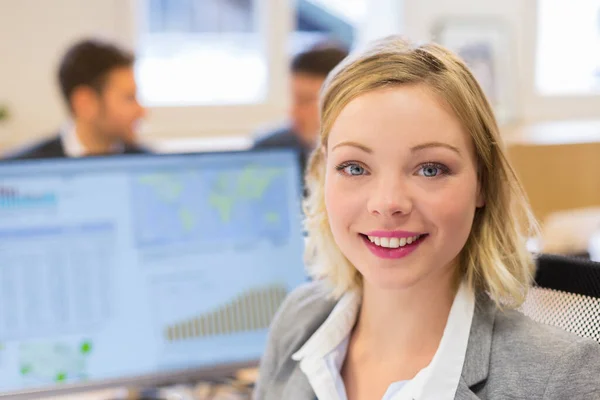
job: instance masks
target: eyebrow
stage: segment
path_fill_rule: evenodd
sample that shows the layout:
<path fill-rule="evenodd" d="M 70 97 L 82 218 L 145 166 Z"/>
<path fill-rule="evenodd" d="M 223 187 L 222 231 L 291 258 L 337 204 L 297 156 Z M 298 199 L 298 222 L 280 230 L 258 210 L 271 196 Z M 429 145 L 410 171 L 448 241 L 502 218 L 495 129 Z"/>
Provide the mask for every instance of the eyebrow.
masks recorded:
<path fill-rule="evenodd" d="M 350 141 L 345 141 L 347 142 L 342 142 L 335 145 L 332 149 L 332 151 L 340 147 L 348 146 L 357 148 L 367 153 L 371 154 L 374 151 L 368 147 L 359 143 Z"/>
<path fill-rule="evenodd" d="M 449 144 L 444 143 L 440 142 L 429 142 L 421 144 L 412 147 L 410 152 L 417 152 L 425 149 L 439 147 L 446 148 L 455 152 L 461 156 L 460 150 L 456 147 Z M 367 153 L 372 154 L 373 150 L 366 146 L 359 143 L 350 141 L 348 141 L 339 143 L 332 148 L 332 151 L 339 147 L 349 146 L 357 148 Z"/>
<path fill-rule="evenodd" d="M 420 144 L 413 147 L 411 149 L 412 152 L 415 152 L 426 149 L 431 148 L 439 147 L 446 148 L 455 152 L 459 155 L 461 155 L 461 154 L 460 150 L 456 147 L 446 143 L 438 142 L 429 142 L 421 144 Z"/>

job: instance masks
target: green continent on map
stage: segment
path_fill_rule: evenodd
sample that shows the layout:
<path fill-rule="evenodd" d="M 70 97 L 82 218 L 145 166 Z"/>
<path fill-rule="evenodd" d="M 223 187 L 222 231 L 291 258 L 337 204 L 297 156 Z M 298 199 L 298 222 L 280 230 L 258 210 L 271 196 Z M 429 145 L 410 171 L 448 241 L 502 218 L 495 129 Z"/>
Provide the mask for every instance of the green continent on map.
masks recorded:
<path fill-rule="evenodd" d="M 281 218 L 279 214 L 275 212 L 269 212 L 265 214 L 265 218 L 267 222 L 271 224 L 275 224 L 279 223 Z"/>
<path fill-rule="evenodd" d="M 185 186 L 179 175 L 165 174 L 153 174 L 140 177 L 139 179 L 139 183 L 149 186 L 154 190 L 158 199 L 170 206 L 179 207 L 177 209 L 179 220 L 184 231 L 189 233 L 196 226 L 197 218 L 191 210 L 180 204 L 182 194 L 184 190 Z"/>
<path fill-rule="evenodd" d="M 216 209 L 223 222 L 230 222 L 233 209 L 238 201 L 249 201 L 262 199 L 266 190 L 272 182 L 274 178 L 282 174 L 282 169 L 258 167 L 249 164 L 242 172 L 235 173 L 225 172 L 219 174 L 210 194 L 209 199 L 209 204 Z M 279 216 L 274 213 L 268 213 L 265 217 L 268 222 L 275 223 L 279 220 Z"/>
<path fill-rule="evenodd" d="M 231 216 L 233 208 L 235 202 L 235 198 L 231 196 L 214 193 L 211 193 L 209 200 L 210 205 L 217 209 L 222 221 L 227 223 L 231 220 Z"/>
<path fill-rule="evenodd" d="M 182 207 L 179 211 L 179 217 L 185 231 L 189 231 L 188 232 L 192 230 L 196 224 L 196 218 L 194 214 L 188 209 L 184 207 Z"/>
<path fill-rule="evenodd" d="M 150 175 L 147 175 L 140 178 L 140 183 L 153 187 L 161 200 L 168 202 L 172 202 L 177 201 L 183 192 L 184 186 L 178 181 L 177 177 L 169 174 L 154 174 Z"/>
<path fill-rule="evenodd" d="M 251 166 L 245 168 L 239 176 L 238 183 L 238 194 L 241 198 L 253 200 L 262 198 L 267 187 L 271 184 L 274 178 L 282 174 L 281 169 L 269 168 L 258 168 Z"/>

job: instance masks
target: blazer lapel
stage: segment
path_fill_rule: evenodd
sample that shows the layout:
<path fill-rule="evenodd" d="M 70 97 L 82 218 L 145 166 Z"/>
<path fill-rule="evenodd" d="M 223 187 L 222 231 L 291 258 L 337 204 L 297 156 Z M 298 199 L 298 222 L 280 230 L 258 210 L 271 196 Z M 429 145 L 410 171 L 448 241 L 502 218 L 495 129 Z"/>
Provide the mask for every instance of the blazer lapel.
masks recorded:
<path fill-rule="evenodd" d="M 486 294 L 477 295 L 475 310 L 461 378 L 455 396 L 455 400 L 476 400 L 480 399 L 472 389 L 476 385 L 485 381 L 488 377 L 493 328 L 496 312 L 496 306 Z M 286 380 L 282 398 L 288 400 L 315 400 L 316 396 L 307 378 L 300 368 L 299 363 L 295 363 L 294 369 Z"/>
<path fill-rule="evenodd" d="M 315 400 L 316 396 L 306 376 L 300 368 L 299 363 L 298 362 L 286 383 L 282 398 L 286 400 Z"/>
<path fill-rule="evenodd" d="M 481 400 L 469 387 L 464 380 L 464 379 L 461 378 L 455 395 L 455 400 Z"/>
<path fill-rule="evenodd" d="M 465 362 L 463 366 L 462 376 L 455 397 L 456 400 L 465 400 L 478 399 L 477 395 L 470 388 L 485 381 L 488 377 L 494 321 L 496 313 L 496 306 L 487 295 L 484 293 L 478 295 L 470 333 L 469 341 L 467 346 Z"/>
<path fill-rule="evenodd" d="M 282 398 L 288 400 L 315 400 L 316 396 L 309 383 L 306 377 L 297 364 L 297 365 L 287 381 Z M 463 376 L 460 380 L 455 397 L 455 400 L 481 400 L 470 388 Z"/>

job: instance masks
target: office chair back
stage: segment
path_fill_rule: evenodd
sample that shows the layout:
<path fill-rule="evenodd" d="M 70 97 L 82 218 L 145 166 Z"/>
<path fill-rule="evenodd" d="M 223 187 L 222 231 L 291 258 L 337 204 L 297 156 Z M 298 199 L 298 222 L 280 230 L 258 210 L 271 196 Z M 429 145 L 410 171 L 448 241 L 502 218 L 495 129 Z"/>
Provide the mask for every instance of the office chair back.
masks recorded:
<path fill-rule="evenodd" d="M 583 337 L 588 337 L 594 339 L 600 343 L 600 263 L 594 262 L 581 258 L 542 254 L 537 257 L 537 269 L 534 286 L 530 291 L 526 300 L 520 310 L 535 321 L 559 327 Z"/>

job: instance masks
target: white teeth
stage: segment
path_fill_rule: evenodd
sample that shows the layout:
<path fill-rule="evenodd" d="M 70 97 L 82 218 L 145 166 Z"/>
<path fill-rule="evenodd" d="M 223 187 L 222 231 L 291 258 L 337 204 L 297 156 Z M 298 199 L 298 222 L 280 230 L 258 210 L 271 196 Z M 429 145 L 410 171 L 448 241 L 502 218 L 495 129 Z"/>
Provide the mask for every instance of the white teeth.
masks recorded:
<path fill-rule="evenodd" d="M 368 239 L 373 243 L 379 246 L 387 248 L 398 248 L 414 242 L 421 236 L 417 235 L 412 237 L 405 237 L 401 238 L 393 237 L 392 238 L 384 237 L 368 236 Z"/>

